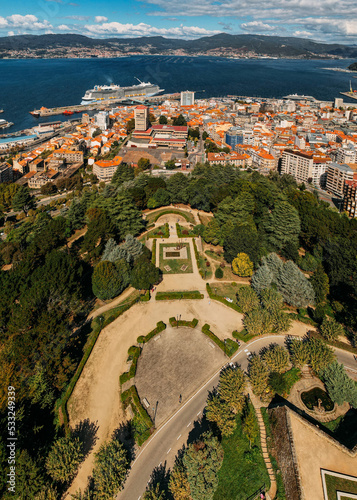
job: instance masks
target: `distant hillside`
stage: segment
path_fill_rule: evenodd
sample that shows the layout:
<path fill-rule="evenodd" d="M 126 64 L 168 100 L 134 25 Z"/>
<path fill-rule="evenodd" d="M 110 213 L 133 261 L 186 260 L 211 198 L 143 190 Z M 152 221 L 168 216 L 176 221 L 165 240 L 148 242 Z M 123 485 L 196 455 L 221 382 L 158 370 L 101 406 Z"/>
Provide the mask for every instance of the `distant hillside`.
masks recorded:
<path fill-rule="evenodd" d="M 348 69 L 352 71 L 357 71 L 357 62 L 356 62 L 352 63 L 352 64 L 348 66 Z"/>
<path fill-rule="evenodd" d="M 82 35 L 70 34 L 26 35 L 22 35 L 0 38 L 0 51 L 19 50 L 43 50 L 57 48 L 105 48 L 109 50 L 119 50 L 128 51 L 132 49 L 140 51 L 145 49 L 145 53 L 164 53 L 168 51 L 181 50 L 188 54 L 203 53 L 222 50 L 228 51 L 231 49 L 242 54 L 249 53 L 263 54 L 275 57 L 290 57 L 315 58 L 333 56 L 348 57 L 352 58 L 357 57 L 357 48 L 339 44 L 324 44 L 301 38 L 254 35 L 231 35 L 222 33 L 208 37 L 204 37 L 194 40 L 182 40 L 165 38 L 160 36 L 152 37 L 93 39 Z"/>

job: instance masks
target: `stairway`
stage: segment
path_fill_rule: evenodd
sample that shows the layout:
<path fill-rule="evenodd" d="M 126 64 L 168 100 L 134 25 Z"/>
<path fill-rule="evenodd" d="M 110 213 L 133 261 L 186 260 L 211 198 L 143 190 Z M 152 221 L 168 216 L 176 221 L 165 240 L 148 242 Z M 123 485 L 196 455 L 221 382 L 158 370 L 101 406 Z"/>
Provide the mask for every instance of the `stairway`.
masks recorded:
<path fill-rule="evenodd" d="M 261 403 L 259 399 L 250 391 L 249 392 L 250 399 L 254 407 L 256 414 L 259 426 L 261 446 L 264 460 L 269 476 L 270 484 L 270 488 L 266 495 L 267 500 L 271 499 L 272 500 L 274 499 L 277 492 L 277 485 L 275 476 L 273 468 L 270 459 L 267 446 L 266 433 L 265 425 L 261 411 Z"/>

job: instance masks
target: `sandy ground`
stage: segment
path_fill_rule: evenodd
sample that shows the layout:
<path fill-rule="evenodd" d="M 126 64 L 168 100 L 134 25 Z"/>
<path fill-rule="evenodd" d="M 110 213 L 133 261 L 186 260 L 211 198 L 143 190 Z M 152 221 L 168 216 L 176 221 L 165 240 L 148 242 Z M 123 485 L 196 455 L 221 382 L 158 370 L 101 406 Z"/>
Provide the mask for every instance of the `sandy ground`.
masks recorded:
<path fill-rule="evenodd" d="M 210 324 L 213 332 L 222 339 L 230 336 L 233 330 L 242 328 L 242 315 L 220 303 L 216 303 L 206 298 L 202 300 L 160 301 L 151 300 L 147 303 L 139 303 L 134 306 L 115 321 L 102 330 L 97 342 L 70 399 L 68 406 L 71 427 L 74 427 L 86 419 L 98 426 L 97 441 L 91 453 L 83 463 L 69 491 L 72 494 L 80 488 L 84 489 L 93 467 L 94 459 L 93 452 L 97 451 L 100 445 L 111 436 L 113 432 L 125 420 L 120 401 L 120 394 L 119 375 L 129 368 L 126 362 L 128 348 L 135 343 L 138 336 L 146 334 L 155 327 L 157 322 L 162 320 L 167 324 L 169 317 L 181 314 L 182 319 L 192 320 L 194 318 L 203 319 L 198 326 L 206 322 Z"/>
<path fill-rule="evenodd" d="M 344 473 L 355 476 L 357 469 L 357 457 L 352 457 L 345 453 L 326 438 L 320 434 L 316 433 L 312 428 L 298 418 L 293 412 L 289 412 L 290 416 L 294 442 L 296 451 L 303 490 L 305 500 L 324 500 L 320 468 L 336 472 Z"/>

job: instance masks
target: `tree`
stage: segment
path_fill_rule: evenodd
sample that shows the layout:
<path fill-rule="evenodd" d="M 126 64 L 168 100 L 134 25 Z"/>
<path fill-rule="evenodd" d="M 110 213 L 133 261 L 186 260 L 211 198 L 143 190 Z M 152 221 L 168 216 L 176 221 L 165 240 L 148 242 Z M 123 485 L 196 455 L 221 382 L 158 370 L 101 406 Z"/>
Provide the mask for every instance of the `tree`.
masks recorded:
<path fill-rule="evenodd" d="M 103 444 L 95 455 L 95 460 L 93 474 L 95 498 L 99 500 L 105 500 L 114 497 L 122 487 L 124 481 L 126 477 L 129 464 L 126 451 L 121 443 L 114 439 L 114 440 Z"/>
<path fill-rule="evenodd" d="M 165 496 L 163 491 L 161 491 L 159 482 L 154 486 L 155 485 L 150 485 L 150 486 L 145 492 L 143 498 L 143 500 L 165 500 Z"/>
<path fill-rule="evenodd" d="M 283 373 L 287 370 L 289 363 L 289 356 L 288 352 L 284 347 L 276 345 L 271 345 L 264 353 L 262 356 L 262 360 L 264 361 L 271 371 L 279 373 Z"/>
<path fill-rule="evenodd" d="M 188 482 L 186 470 L 182 462 L 182 459 L 176 459 L 175 463 L 170 475 L 169 484 L 169 489 L 172 495 L 174 500 L 188 500 L 190 497 L 190 487 Z"/>
<path fill-rule="evenodd" d="M 267 289 L 262 290 L 261 294 L 260 294 L 262 306 L 271 314 L 279 312 L 283 307 L 284 303 L 282 295 L 274 289 L 270 288 L 265 288 Z"/>
<path fill-rule="evenodd" d="M 267 391 L 268 385 L 269 370 L 266 364 L 262 360 L 259 355 L 254 354 L 250 357 L 248 367 L 248 374 L 249 378 L 254 394 L 261 396 Z"/>
<path fill-rule="evenodd" d="M 134 288 L 141 290 L 148 290 L 155 284 L 159 283 L 161 277 L 161 273 L 159 268 L 157 268 L 154 264 L 146 260 L 145 256 L 140 256 L 136 261 L 133 268 L 131 278 L 131 283 Z"/>
<path fill-rule="evenodd" d="M 80 464 L 84 457 L 82 443 L 80 442 L 78 437 L 68 436 L 70 437 L 61 437 L 54 442 L 48 455 L 46 461 L 46 470 L 53 480 L 64 483 L 69 482 L 75 475 Z"/>
<path fill-rule="evenodd" d="M 266 310 L 260 308 L 251 311 L 244 316 L 243 321 L 245 327 L 247 331 L 250 335 L 262 335 L 266 334 L 271 333 L 273 327 L 273 323 L 272 319 L 270 315 Z"/>
<path fill-rule="evenodd" d="M 326 300 L 329 293 L 329 279 L 327 275 L 324 271 L 324 267 L 320 264 L 315 271 L 311 277 L 310 282 L 314 290 L 317 304 L 324 303 Z"/>
<path fill-rule="evenodd" d="M 220 234 L 221 228 L 218 222 L 214 217 L 207 225 L 205 229 L 203 234 L 203 238 L 206 243 L 210 243 L 214 245 L 218 245 L 220 242 Z"/>
<path fill-rule="evenodd" d="M 288 346 L 290 354 L 290 358 L 294 366 L 301 368 L 305 365 L 309 363 L 309 351 L 307 342 L 303 341 L 299 339 L 290 339 Z"/>
<path fill-rule="evenodd" d="M 337 340 L 339 336 L 344 336 L 345 332 L 343 326 L 339 323 L 333 318 L 328 316 L 325 316 L 319 329 L 322 336 L 328 341 L 332 341 Z"/>
<path fill-rule="evenodd" d="M 338 363 L 339 362 L 335 361 L 325 368 L 322 375 L 327 391 L 332 400 L 339 405 L 341 405 L 346 401 L 351 404 L 354 408 L 357 408 L 357 385 L 346 373 L 343 365 Z"/>
<path fill-rule="evenodd" d="M 164 125 L 166 125 L 168 122 L 167 117 L 165 115 L 161 115 L 159 119 L 159 124 Z"/>
<path fill-rule="evenodd" d="M 249 441 L 250 447 L 251 449 L 252 444 L 258 435 L 259 432 L 253 406 L 249 402 L 246 406 L 245 411 L 243 417 L 243 421 L 242 430 L 246 435 Z"/>
<path fill-rule="evenodd" d="M 121 163 L 117 168 L 111 180 L 111 184 L 113 184 L 116 186 L 121 186 L 123 183 L 134 179 L 135 175 L 134 170 L 134 168 L 124 163 Z"/>
<path fill-rule="evenodd" d="M 261 265 L 253 275 L 252 278 L 251 284 L 256 293 L 260 294 L 263 290 L 270 287 L 272 283 L 274 278 L 273 274 L 267 265 Z"/>
<path fill-rule="evenodd" d="M 125 240 L 125 241 L 121 246 L 127 253 L 132 260 L 136 260 L 143 252 L 143 244 L 136 238 L 131 234 L 127 234 Z"/>
<path fill-rule="evenodd" d="M 141 157 L 138 161 L 138 169 L 141 171 L 146 170 L 150 168 L 151 164 L 149 159 Z"/>
<path fill-rule="evenodd" d="M 23 211 L 26 215 L 30 209 L 35 207 L 35 203 L 34 198 L 30 193 L 29 187 L 21 186 L 16 192 L 12 200 L 12 207 L 14 211 Z"/>
<path fill-rule="evenodd" d="M 238 367 L 229 367 L 222 372 L 220 376 L 219 383 L 219 394 L 221 398 L 228 404 L 228 406 L 233 413 L 237 413 L 241 411 L 243 407 L 244 403 L 244 395 L 246 384 L 244 373 L 242 369 Z"/>
<path fill-rule="evenodd" d="M 224 274 L 222 269 L 223 268 L 219 267 L 215 270 L 215 276 L 218 280 L 219 279 L 223 278 Z"/>
<path fill-rule="evenodd" d="M 262 258 L 262 265 L 266 265 L 270 270 L 272 273 L 273 277 L 273 281 L 275 284 L 278 280 L 279 276 L 283 269 L 284 264 L 283 262 L 277 254 L 273 252 L 272 252 Z"/>
<path fill-rule="evenodd" d="M 40 190 L 41 194 L 45 195 L 49 195 L 53 194 L 57 192 L 57 188 L 55 184 L 52 182 L 47 182 L 45 185 L 41 186 Z"/>
<path fill-rule="evenodd" d="M 29 377 L 28 382 L 29 392 L 29 396 L 33 402 L 33 403 L 37 404 L 39 403 L 42 409 L 52 404 L 55 397 L 54 393 L 49 383 L 46 378 L 45 372 L 43 366 L 38 362 L 35 367 L 33 375 Z"/>
<path fill-rule="evenodd" d="M 180 115 L 174 118 L 173 121 L 173 125 L 176 126 L 186 126 L 187 124 L 186 120 L 185 119 L 181 113 Z"/>
<path fill-rule="evenodd" d="M 239 307 L 241 308 L 244 314 L 248 313 L 255 309 L 258 309 L 260 305 L 259 297 L 258 296 L 254 289 L 249 286 L 243 286 L 238 289 L 236 296 Z"/>
<path fill-rule="evenodd" d="M 196 500 L 212 500 L 218 485 L 218 472 L 222 465 L 224 453 L 222 446 L 216 437 L 211 434 L 206 432 L 201 435 L 200 440 L 190 444 L 186 449 L 183 458 L 183 463 L 186 469 L 191 495 Z"/>
<path fill-rule="evenodd" d="M 27 499 L 31 499 L 43 489 L 44 485 L 44 479 L 40 472 L 41 470 L 39 465 L 36 460 L 32 458 L 26 450 L 23 450 L 16 454 L 16 492 L 18 492 L 15 498 Z"/>
<path fill-rule="evenodd" d="M 263 225 L 268 236 L 268 240 L 274 249 L 281 250 L 289 241 L 297 242 L 301 227 L 298 211 L 286 201 L 278 201 L 265 221 Z"/>
<path fill-rule="evenodd" d="M 254 264 L 258 265 L 263 254 L 262 234 L 261 236 L 253 226 L 244 224 L 245 225 L 235 225 L 234 229 L 226 234 L 224 229 L 222 235 L 224 232 L 223 239 L 224 254 L 225 260 L 229 263 L 231 263 L 238 253 L 242 252 L 246 253 Z M 243 219 L 246 220 L 245 215 L 243 215 Z"/>
<path fill-rule="evenodd" d="M 309 363 L 316 374 L 320 372 L 320 371 L 324 369 L 331 363 L 332 363 L 335 357 L 332 350 L 323 340 L 312 337 L 307 340 L 309 356 Z"/>
<path fill-rule="evenodd" d="M 221 399 L 220 395 L 214 395 L 208 399 L 206 409 L 206 416 L 209 421 L 215 423 L 223 436 L 228 436 L 232 434 L 236 426 L 235 416 L 231 411 L 228 403 Z"/>
<path fill-rule="evenodd" d="M 239 276 L 244 277 L 248 277 L 252 276 L 253 272 L 253 264 L 250 259 L 248 255 L 244 253 L 239 253 L 232 263 L 232 267 L 233 273 L 238 275 Z"/>
<path fill-rule="evenodd" d="M 287 303 L 296 307 L 303 307 L 310 304 L 314 304 L 315 296 L 313 288 L 310 282 L 306 278 L 296 265 L 296 264 L 291 261 L 287 261 L 284 265 L 278 277 L 277 283 L 278 291 L 283 295 L 284 299 Z"/>
<path fill-rule="evenodd" d="M 133 118 L 131 119 L 127 122 L 126 131 L 127 129 L 127 134 L 128 134 L 133 130 L 135 129 L 135 119 Z"/>
<path fill-rule="evenodd" d="M 101 261 L 95 266 L 94 271 L 92 277 L 92 287 L 94 295 L 99 298 L 103 300 L 107 300 L 112 298 L 120 294 L 126 285 L 123 279 L 123 277 L 120 273 L 117 267 L 114 263 L 107 261 Z"/>

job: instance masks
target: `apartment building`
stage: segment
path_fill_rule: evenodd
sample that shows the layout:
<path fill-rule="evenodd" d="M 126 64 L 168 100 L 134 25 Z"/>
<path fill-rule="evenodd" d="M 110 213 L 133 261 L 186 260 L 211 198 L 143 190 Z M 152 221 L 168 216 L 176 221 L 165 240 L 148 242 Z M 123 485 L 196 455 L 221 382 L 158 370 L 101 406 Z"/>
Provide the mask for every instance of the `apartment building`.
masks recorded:
<path fill-rule="evenodd" d="M 344 192 L 344 186 L 346 181 L 352 181 L 357 180 L 357 164 L 345 164 L 331 163 L 328 167 L 327 174 L 326 189 L 332 194 L 342 199 Z"/>

